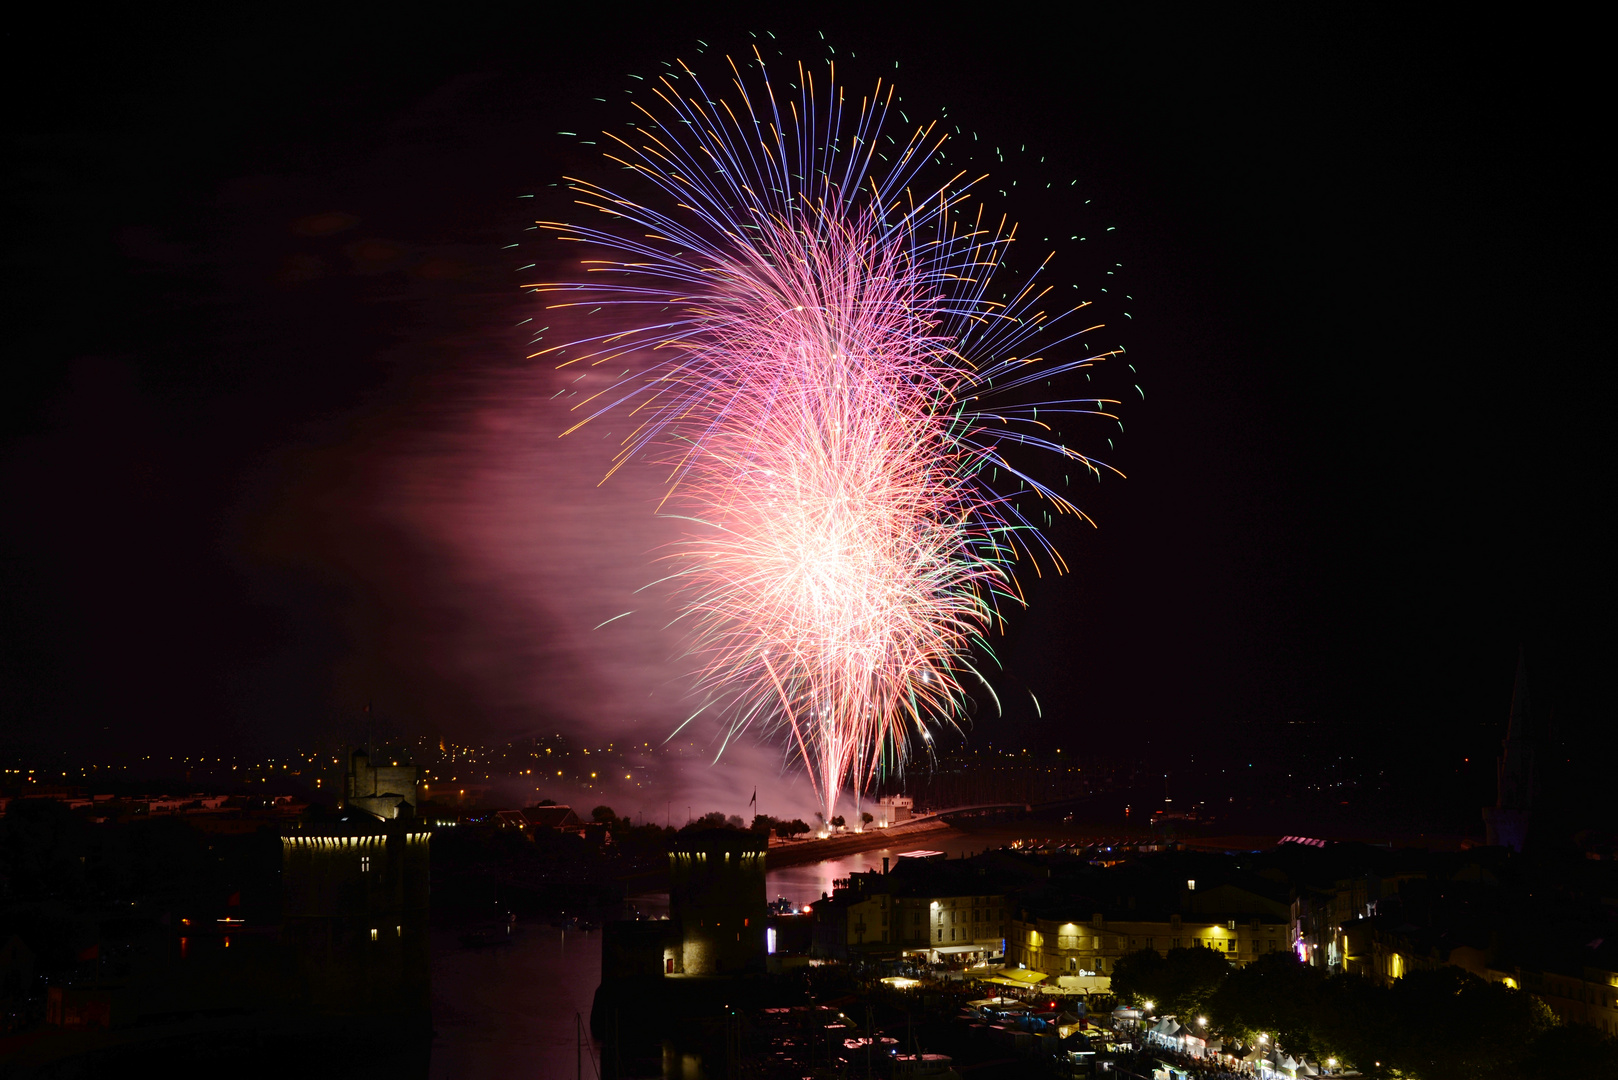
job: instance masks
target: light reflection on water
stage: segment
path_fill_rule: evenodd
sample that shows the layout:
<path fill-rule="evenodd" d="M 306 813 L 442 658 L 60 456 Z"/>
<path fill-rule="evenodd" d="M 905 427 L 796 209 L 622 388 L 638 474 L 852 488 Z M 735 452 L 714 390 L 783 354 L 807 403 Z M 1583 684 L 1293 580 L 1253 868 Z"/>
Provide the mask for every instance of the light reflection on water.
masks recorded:
<path fill-rule="evenodd" d="M 944 833 L 902 836 L 892 845 L 822 862 L 778 869 L 767 873 L 767 895 L 772 900 L 783 896 L 797 904 L 810 903 L 833 891 L 833 880 L 855 873 L 882 869 L 882 858 L 888 857 L 891 869 L 903 853 L 922 850 L 943 852 L 951 860 L 1006 846 L 1026 835 L 1025 831 L 1007 830 L 985 830 L 967 833 L 952 830 Z"/>
<path fill-rule="evenodd" d="M 474 1077 L 490 1080 L 572 1080 L 576 1075 L 575 1012 L 583 1019 L 587 1047 L 590 1009 L 601 975 L 601 932 L 581 933 L 538 924 L 526 924 L 512 946 L 464 949 L 456 931 L 435 931 L 432 936 L 433 1024 L 435 1030 L 429 1074 L 432 1080 L 459 1080 Z M 589 1049 L 584 1050 L 583 1075 L 594 1076 Z M 593 1047 L 598 1062 L 601 1048 Z"/>
<path fill-rule="evenodd" d="M 462 948 L 456 931 L 433 932 L 433 1022 L 435 1030 L 430 1071 L 431 1080 L 477 1077 L 493 1080 L 563 1080 L 576 1076 L 575 1012 L 584 1022 L 587 1047 L 590 1010 L 601 975 L 601 932 L 583 933 L 530 923 L 511 947 L 475 949 Z M 880 870 L 884 855 L 893 864 L 901 853 L 918 850 L 941 851 L 953 859 L 1008 845 L 1025 834 L 1017 831 L 986 830 L 969 834 L 953 832 L 904 837 L 894 845 L 823 862 L 775 870 L 766 875 L 769 899 L 784 896 L 798 904 L 811 903 L 832 890 L 834 879 L 867 870 Z M 629 901 L 645 917 L 654 918 L 668 913 L 667 893 L 632 895 Z M 584 1051 L 583 1076 L 595 1076 L 588 1050 Z"/>

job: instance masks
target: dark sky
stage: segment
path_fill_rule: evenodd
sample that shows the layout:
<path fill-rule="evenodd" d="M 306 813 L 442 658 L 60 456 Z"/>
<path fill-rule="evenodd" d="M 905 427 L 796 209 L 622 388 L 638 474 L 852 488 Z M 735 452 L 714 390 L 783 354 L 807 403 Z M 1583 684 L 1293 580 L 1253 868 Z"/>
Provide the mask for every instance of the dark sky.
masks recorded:
<path fill-rule="evenodd" d="M 623 562 L 657 542 L 634 482 L 600 496 L 584 450 L 552 450 L 541 375 L 525 366 L 513 242 L 531 243 L 529 195 L 595 159 L 556 131 L 629 118 L 626 78 L 677 57 L 710 67 L 766 29 L 789 59 L 837 49 L 849 84 L 894 76 L 907 103 L 1039 154 L 1083 196 L 1028 205 L 1026 227 L 1058 233 L 1080 219 L 1117 225 L 1109 255 L 1075 258 L 1069 273 L 1090 284 L 1119 261 L 1134 319 L 1120 332 L 1146 395 L 1129 406 L 1115 459 L 1131 479 L 1079 492 L 1101 528 L 1057 534 L 1077 573 L 1035 582 L 1003 645 L 1004 685 L 1035 691 L 1046 718 L 1017 701 L 974 739 L 1307 766 L 1340 753 L 1402 769 L 1484 760 L 1502 731 L 1518 646 L 1526 647 L 1537 700 L 1577 759 L 1593 762 L 1612 749 L 1612 580 L 1604 503 L 1609 493 L 1611 361 L 1591 318 L 1610 288 L 1608 200 L 1597 192 L 1596 70 L 1579 29 L 1395 23 L 1345 11 L 1300 22 L 1214 12 L 951 23 L 934 15 L 800 23 L 688 15 L 642 21 L 577 7 L 502 17 L 196 24 L 192 19 L 74 27 L 13 45 L 6 177 L 9 376 L 0 435 L 3 741 L 14 748 L 281 747 L 341 730 L 367 699 L 403 729 L 488 739 L 553 730 L 655 733 L 679 710 L 656 635 L 580 643 L 579 629 L 649 574 Z"/>

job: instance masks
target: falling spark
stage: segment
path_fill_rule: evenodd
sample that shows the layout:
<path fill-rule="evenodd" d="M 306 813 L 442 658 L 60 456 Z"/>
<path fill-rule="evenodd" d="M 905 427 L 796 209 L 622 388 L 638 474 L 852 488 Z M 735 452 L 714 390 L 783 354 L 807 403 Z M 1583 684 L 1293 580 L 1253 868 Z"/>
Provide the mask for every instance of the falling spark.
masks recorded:
<path fill-rule="evenodd" d="M 994 691 L 972 663 L 1005 603 L 1024 604 L 1013 566 L 1067 568 L 1017 500 L 1089 518 L 1006 456 L 1009 447 L 1054 451 L 1098 477 L 1111 466 L 1065 446 L 1050 421 L 1073 415 L 1111 416 L 1112 399 L 1028 400 L 1029 390 L 1117 353 L 1086 349 L 1082 337 L 1102 327 L 1068 320 L 1087 305 L 1048 311 L 1047 257 L 1018 285 L 1001 272 L 1017 235 L 1013 222 L 985 218 L 965 171 L 933 185 L 922 182 L 949 137 L 938 124 L 910 125 L 909 139 L 882 142 L 893 158 L 875 156 L 896 98 L 891 84 L 859 98 L 799 64 L 792 94 L 778 89 L 756 49 L 748 77 L 733 59 L 728 97 L 713 96 L 685 64 L 657 79 L 625 136 L 604 131 L 609 158 L 648 189 L 635 196 L 583 179 L 568 179 L 580 203 L 609 219 L 598 227 L 540 221 L 562 239 L 588 244 L 585 281 L 529 282 L 551 308 L 589 311 L 594 332 L 534 355 L 587 368 L 615 361 L 629 370 L 569 407 L 581 415 L 569 432 L 616 409 L 635 419 L 606 476 L 637 457 L 668 469 L 664 514 L 686 521 L 691 532 L 664 556 L 689 637 L 698 712 L 724 717 L 723 746 L 749 729 L 780 737 L 804 765 L 829 820 L 846 785 L 857 793 L 904 764 L 913 736 L 931 746 L 930 726 L 959 724 L 969 706 L 963 675 Z"/>

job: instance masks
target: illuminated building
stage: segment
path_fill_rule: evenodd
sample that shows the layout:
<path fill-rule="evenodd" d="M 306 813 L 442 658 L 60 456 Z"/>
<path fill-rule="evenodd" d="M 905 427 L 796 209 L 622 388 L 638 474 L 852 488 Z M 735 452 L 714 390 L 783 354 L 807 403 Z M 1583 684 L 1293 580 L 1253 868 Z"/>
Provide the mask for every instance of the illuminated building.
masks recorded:
<path fill-rule="evenodd" d="M 1019 908 L 1008 935 L 1005 963 L 1048 975 L 1057 986 L 1086 992 L 1107 990 L 1117 961 L 1129 953 L 1150 948 L 1162 954 L 1177 948 L 1206 948 L 1217 952 L 1233 965 L 1244 965 L 1270 953 L 1292 948 L 1289 904 L 1269 892 L 1262 881 L 1248 879 L 1250 885 L 1187 878 L 1179 889 L 1145 888 L 1135 894 L 1118 894 L 1112 912 L 1084 906 L 1083 898 L 1055 899 Z M 1137 879 L 1134 886 L 1146 886 L 1149 882 Z"/>
<path fill-rule="evenodd" d="M 1148 947 L 1164 955 L 1171 949 L 1200 947 L 1215 950 L 1234 965 L 1246 965 L 1264 954 L 1289 949 L 1288 925 L 1279 915 L 1249 916 L 1213 921 L 1203 916 L 1184 918 L 1177 914 L 1163 920 L 1111 919 L 1100 913 L 1045 916 L 1022 911 L 1012 920 L 1005 961 L 1049 975 L 1058 986 L 1087 991 L 1107 991 L 1115 964 L 1122 956 Z"/>
<path fill-rule="evenodd" d="M 671 943 L 665 959 L 665 972 L 695 975 L 737 974 L 765 970 L 767 907 L 765 885 L 766 838 L 758 834 L 733 830 L 712 830 L 677 837 L 670 850 L 670 913 L 680 935 L 677 951 Z"/>
<path fill-rule="evenodd" d="M 834 894 L 814 904 L 814 954 L 842 960 L 857 954 L 885 953 L 923 956 L 928 961 L 985 959 L 1002 954 L 1006 935 L 1008 904 L 1002 883 L 989 875 L 989 868 L 975 861 L 921 860 L 902 858 L 892 873 L 858 873 L 834 882 Z"/>

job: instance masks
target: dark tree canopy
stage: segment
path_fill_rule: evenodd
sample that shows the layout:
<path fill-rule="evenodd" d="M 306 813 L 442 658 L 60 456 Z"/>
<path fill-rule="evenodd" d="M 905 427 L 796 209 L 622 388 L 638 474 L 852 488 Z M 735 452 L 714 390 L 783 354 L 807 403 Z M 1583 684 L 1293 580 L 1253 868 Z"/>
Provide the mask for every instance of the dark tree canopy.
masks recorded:
<path fill-rule="evenodd" d="M 1251 1042 L 1260 1034 L 1267 1034 L 1294 1052 L 1317 1052 L 1320 1047 L 1316 1032 L 1321 985 L 1325 979 L 1324 970 L 1303 964 L 1290 951 L 1267 954 L 1247 966 L 1232 971 L 1224 984 L 1208 1003 L 1209 1017 L 1219 1030 Z"/>
<path fill-rule="evenodd" d="M 1119 959 L 1112 976 L 1112 990 L 1122 999 L 1152 1003 L 1152 1012 L 1189 1018 L 1203 1010 L 1230 972 L 1230 966 L 1223 954 L 1201 947 L 1170 949 L 1165 956 L 1150 948 L 1127 954 Z"/>
<path fill-rule="evenodd" d="M 1207 1004 L 1211 1025 L 1222 1033 L 1252 1042 L 1263 1034 L 1291 1054 L 1306 1053 L 1351 1064 L 1370 1077 L 1404 1076 L 1421 1080 L 1503 1080 L 1534 1076 L 1597 1076 L 1618 1061 L 1618 1045 L 1595 1032 L 1555 1027 L 1547 1007 L 1530 995 L 1500 983 L 1488 983 L 1453 966 L 1413 972 L 1386 988 L 1357 975 L 1331 975 L 1297 961 L 1290 953 L 1277 953 L 1232 972 Z"/>

